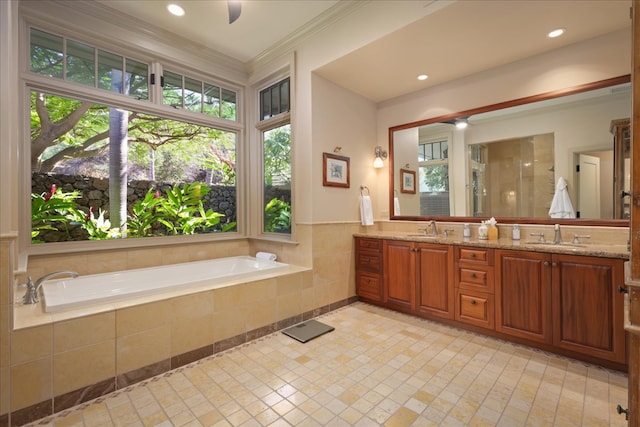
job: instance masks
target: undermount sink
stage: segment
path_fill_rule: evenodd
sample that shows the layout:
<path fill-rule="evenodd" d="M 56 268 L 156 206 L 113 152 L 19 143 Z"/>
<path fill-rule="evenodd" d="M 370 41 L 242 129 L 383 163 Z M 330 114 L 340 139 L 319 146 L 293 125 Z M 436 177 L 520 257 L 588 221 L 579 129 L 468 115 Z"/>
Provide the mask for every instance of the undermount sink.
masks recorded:
<path fill-rule="evenodd" d="M 414 237 L 427 238 L 434 239 L 443 238 L 446 236 L 442 236 L 438 235 L 439 236 L 428 235 L 420 233 L 417 233 L 413 234 L 409 234 L 406 236 L 410 237 Z"/>
<path fill-rule="evenodd" d="M 576 244 L 569 242 L 564 242 L 558 243 L 548 242 L 532 241 L 528 241 L 524 243 L 527 245 L 536 245 L 550 247 L 559 247 L 580 248 L 585 247 L 585 245 L 580 244 Z"/>

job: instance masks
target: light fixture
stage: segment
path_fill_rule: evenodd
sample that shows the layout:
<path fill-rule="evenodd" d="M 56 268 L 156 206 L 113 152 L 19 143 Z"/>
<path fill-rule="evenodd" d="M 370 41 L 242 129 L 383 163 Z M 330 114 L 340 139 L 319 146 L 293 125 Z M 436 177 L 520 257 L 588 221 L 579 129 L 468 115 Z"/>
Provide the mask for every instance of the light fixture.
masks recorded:
<path fill-rule="evenodd" d="M 464 117 L 455 120 L 455 124 L 456 128 L 461 129 L 465 129 L 468 125 L 468 118 L 464 118 Z"/>
<path fill-rule="evenodd" d="M 565 30 L 564 28 L 559 28 L 549 32 L 547 35 L 550 38 L 555 38 L 560 36 L 564 34 Z"/>
<path fill-rule="evenodd" d="M 185 12 L 183 8 L 177 4 L 167 4 L 167 10 L 172 14 L 176 16 L 184 16 Z"/>
<path fill-rule="evenodd" d="M 381 146 L 376 146 L 375 149 L 375 159 L 373 165 L 374 168 L 381 168 L 384 166 L 383 161 L 383 159 L 386 159 L 388 155 L 387 151 L 383 150 Z"/>
<path fill-rule="evenodd" d="M 417 79 L 421 81 L 423 81 L 427 79 L 428 77 L 429 76 L 425 74 L 421 74 L 417 76 Z"/>

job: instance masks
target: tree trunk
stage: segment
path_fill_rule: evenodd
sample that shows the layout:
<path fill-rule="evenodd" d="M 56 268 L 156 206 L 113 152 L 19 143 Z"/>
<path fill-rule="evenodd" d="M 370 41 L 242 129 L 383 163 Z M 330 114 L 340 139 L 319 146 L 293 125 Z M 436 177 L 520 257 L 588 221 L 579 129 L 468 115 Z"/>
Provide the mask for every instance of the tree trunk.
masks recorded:
<path fill-rule="evenodd" d="M 155 150 L 151 147 L 149 147 L 150 153 L 149 171 L 148 175 L 148 179 L 151 181 L 155 181 L 155 159 L 156 161 Z"/>
<path fill-rule="evenodd" d="M 127 213 L 126 209 L 128 172 L 127 168 L 128 152 L 127 136 L 128 134 L 128 112 L 115 108 L 109 108 L 109 115 L 109 217 L 112 227 L 118 227 L 124 233 L 126 230 L 126 223 Z M 122 72 L 118 70 L 112 70 L 112 77 L 111 90 L 119 93 L 123 93 L 123 85 Z"/>

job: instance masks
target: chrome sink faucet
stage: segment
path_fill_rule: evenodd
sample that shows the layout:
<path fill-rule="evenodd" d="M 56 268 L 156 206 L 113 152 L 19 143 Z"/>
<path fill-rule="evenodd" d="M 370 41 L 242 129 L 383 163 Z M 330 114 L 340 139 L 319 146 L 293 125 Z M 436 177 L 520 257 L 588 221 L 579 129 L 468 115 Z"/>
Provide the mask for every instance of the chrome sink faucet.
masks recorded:
<path fill-rule="evenodd" d="M 561 244 L 562 242 L 562 238 L 561 234 L 560 225 L 559 224 L 555 224 L 554 229 L 554 235 L 553 244 Z"/>
<path fill-rule="evenodd" d="M 435 220 L 430 220 L 429 223 L 429 225 L 431 229 L 431 235 L 435 237 L 439 236 L 438 235 L 437 227 L 436 222 Z"/>
<path fill-rule="evenodd" d="M 57 271 L 45 275 L 37 279 L 34 284 L 31 277 L 29 276 L 27 284 L 27 290 L 23 298 L 24 304 L 35 304 L 39 302 L 39 291 L 44 281 L 54 277 L 64 275 L 68 275 L 74 278 L 78 277 L 78 273 L 74 271 Z"/>

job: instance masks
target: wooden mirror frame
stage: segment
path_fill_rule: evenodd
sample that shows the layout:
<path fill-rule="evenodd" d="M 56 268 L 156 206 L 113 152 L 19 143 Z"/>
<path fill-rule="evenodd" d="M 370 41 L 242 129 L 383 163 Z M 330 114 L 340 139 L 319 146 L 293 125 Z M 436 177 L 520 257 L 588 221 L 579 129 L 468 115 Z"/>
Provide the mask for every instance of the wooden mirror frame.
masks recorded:
<path fill-rule="evenodd" d="M 487 112 L 565 96 L 631 82 L 631 75 L 625 75 L 581 85 L 512 100 L 437 117 L 390 127 L 388 131 L 389 145 L 389 188 L 394 189 L 394 155 L 393 138 L 394 132 L 420 126 L 442 122 L 453 121 L 458 118 L 465 117 Z M 559 224 L 581 226 L 603 226 L 628 227 L 631 222 L 627 219 L 583 219 L 579 218 L 569 219 L 526 217 L 497 217 L 498 223 L 541 224 Z M 394 216 L 394 196 L 393 191 L 389 191 L 389 211 L 391 220 L 426 221 L 430 220 L 454 222 L 478 222 L 488 217 L 450 216 Z"/>

